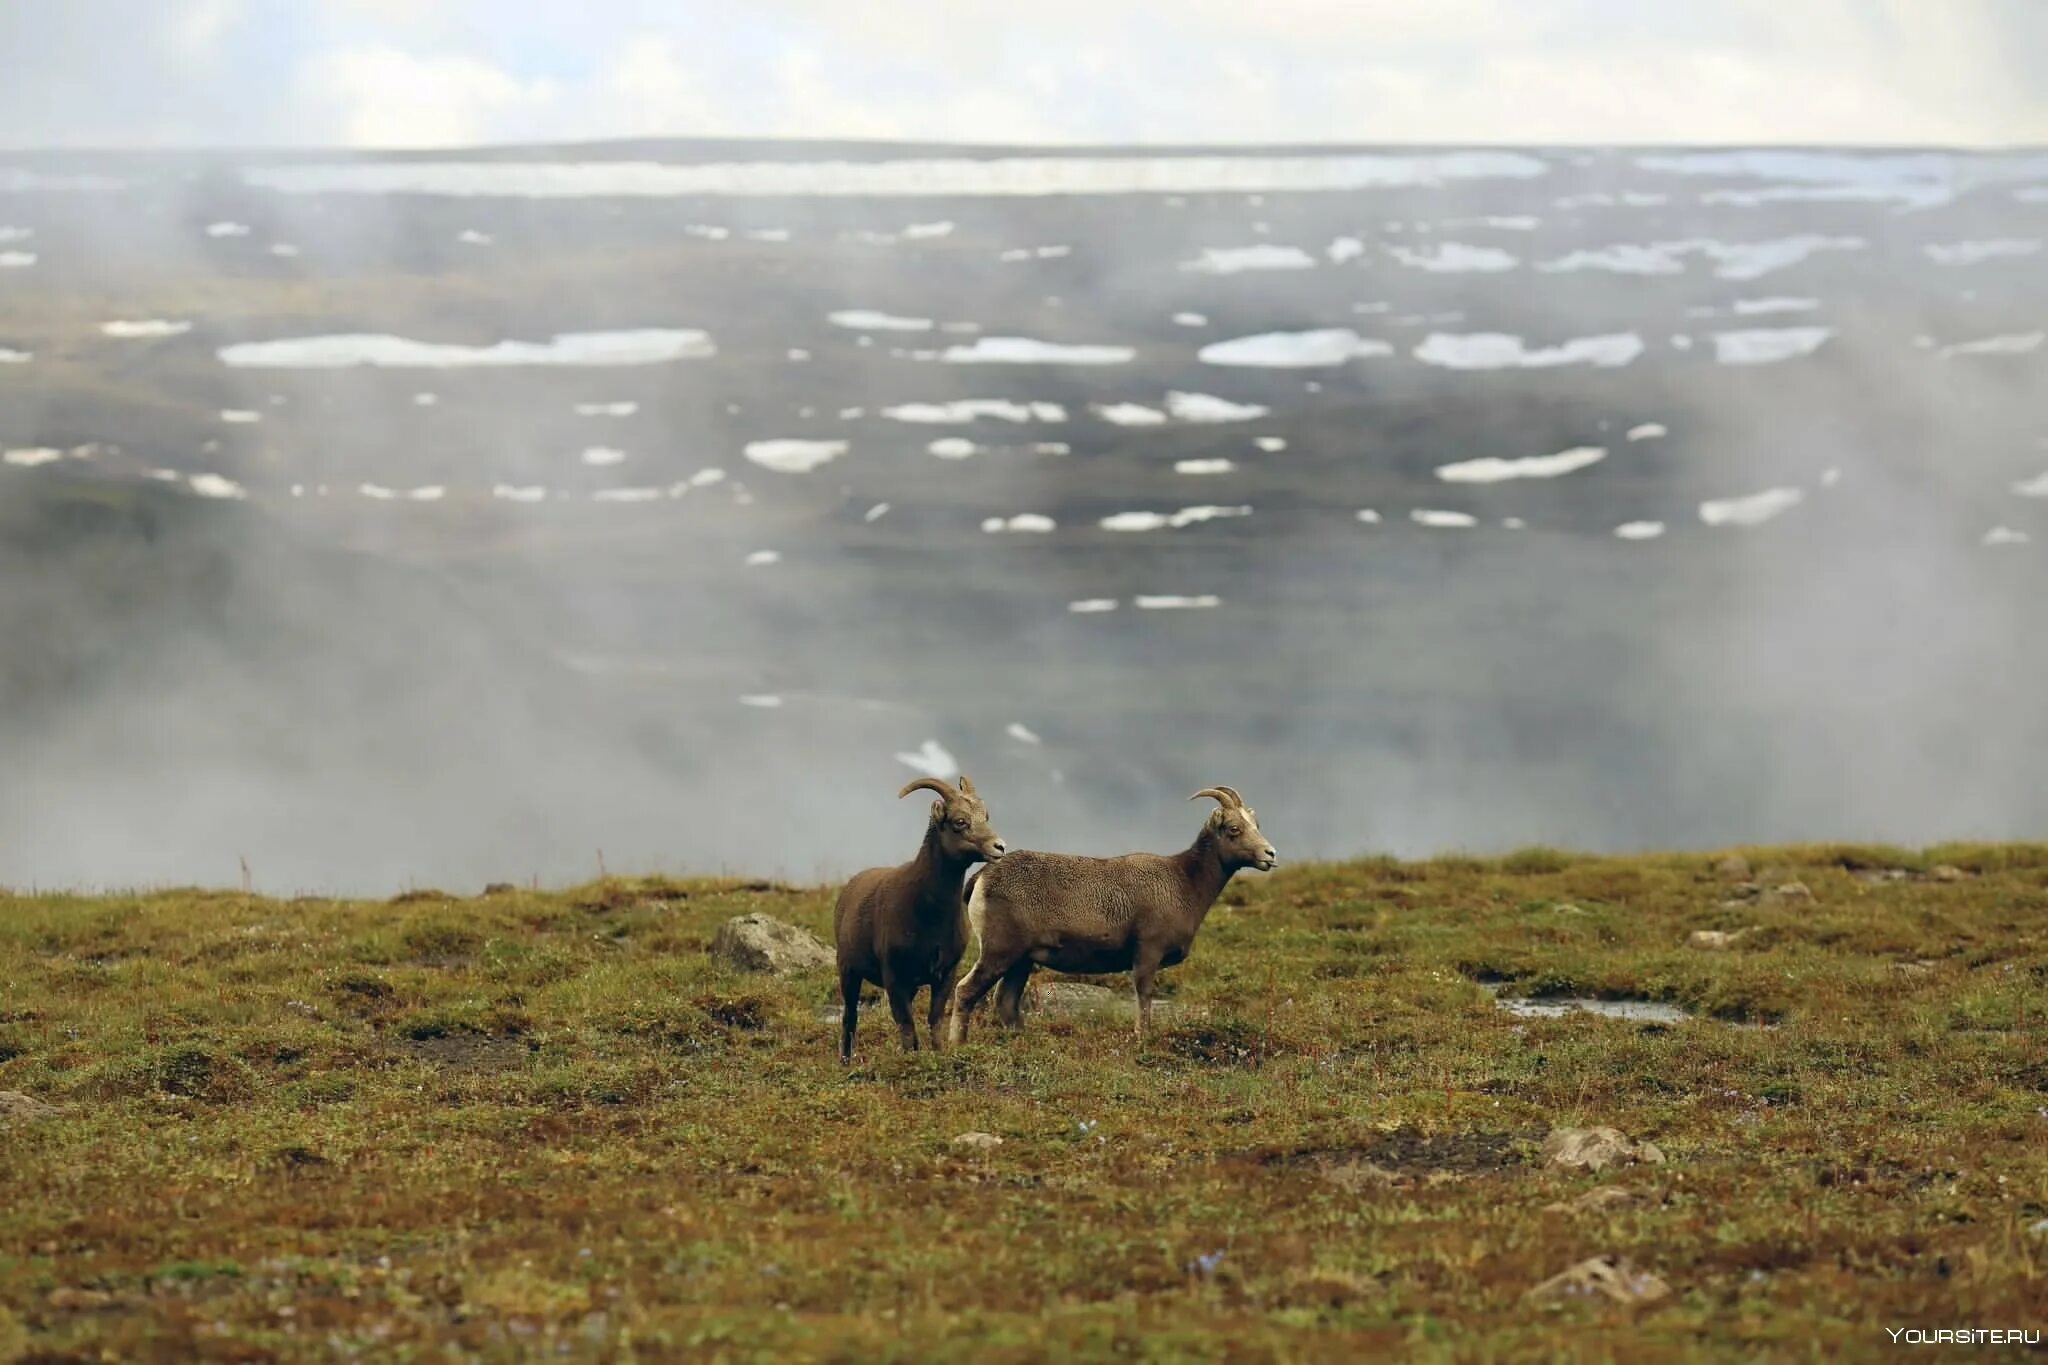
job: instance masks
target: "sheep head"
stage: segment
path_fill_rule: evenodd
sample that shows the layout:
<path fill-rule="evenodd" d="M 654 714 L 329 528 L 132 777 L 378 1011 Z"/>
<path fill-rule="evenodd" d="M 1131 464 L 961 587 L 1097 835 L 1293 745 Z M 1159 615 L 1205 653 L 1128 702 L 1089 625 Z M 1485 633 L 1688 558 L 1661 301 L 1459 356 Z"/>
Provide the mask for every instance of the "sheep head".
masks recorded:
<path fill-rule="evenodd" d="M 930 830 L 935 831 L 943 851 L 952 858 L 993 863 L 1006 853 L 1006 845 L 990 824 L 988 810 L 968 778 L 963 773 L 957 789 L 935 778 L 920 778 L 906 785 L 899 793 L 899 799 L 918 789 L 926 789 L 938 794 L 931 807 Z"/>
<path fill-rule="evenodd" d="M 1219 803 L 1208 819 L 1208 829 L 1216 841 L 1227 868 L 1247 867 L 1269 872 L 1277 863 L 1277 851 L 1258 827 L 1255 812 L 1244 804 L 1243 798 L 1232 788 L 1219 786 L 1201 790 L 1190 797 L 1190 801 L 1209 796 Z"/>

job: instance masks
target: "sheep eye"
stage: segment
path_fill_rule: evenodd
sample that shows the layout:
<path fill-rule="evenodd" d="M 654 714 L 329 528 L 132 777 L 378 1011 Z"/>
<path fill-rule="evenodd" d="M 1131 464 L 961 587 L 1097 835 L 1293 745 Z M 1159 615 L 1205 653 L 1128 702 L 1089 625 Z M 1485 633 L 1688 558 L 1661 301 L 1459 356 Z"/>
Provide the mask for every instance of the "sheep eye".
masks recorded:
<path fill-rule="evenodd" d="M 963 831 L 967 829 L 969 823 L 963 818 L 957 818 L 953 821 L 954 827 L 958 830 Z"/>
<path fill-rule="evenodd" d="M 1242 832 L 1240 827 L 1234 824 L 1226 827 L 1226 833 L 1233 837 L 1239 836 Z"/>

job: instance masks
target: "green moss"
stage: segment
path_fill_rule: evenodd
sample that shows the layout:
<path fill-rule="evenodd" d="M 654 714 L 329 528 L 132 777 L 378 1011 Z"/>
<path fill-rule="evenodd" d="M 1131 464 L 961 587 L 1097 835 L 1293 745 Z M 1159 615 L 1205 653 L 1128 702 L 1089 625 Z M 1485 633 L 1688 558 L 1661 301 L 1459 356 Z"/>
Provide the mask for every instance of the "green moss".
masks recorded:
<path fill-rule="evenodd" d="M 1138 1047 L 1126 1013 L 1035 1012 L 1018 1035 L 984 1024 L 962 1050 L 904 1055 L 882 1006 L 866 1009 L 853 1068 L 836 1063 L 831 987 L 714 970 L 703 950 L 724 918 L 761 909 L 825 933 L 834 889 L 631 878 L 463 901 L 279 902 L 217 893 L 13 898 L 0 922 L 0 1083 L 62 1107 L 0 1124 L 0 1355 L 141 1359 L 503 1356 L 935 1359 L 1700 1359 L 1864 1356 L 1880 1351 L 1877 1323 L 2038 1321 L 2041 1255 L 2024 1230 L 2048 1211 L 2048 1089 L 2040 999 L 2048 974 L 2048 864 L 2031 845 L 1912 851 L 1823 846 L 1742 851 L 1755 869 L 1808 885 L 1812 902 L 1750 903 L 1700 854 L 1611 859 L 1532 849 L 1504 857 L 1308 866 L 1234 884 L 1185 963 L 1166 972 L 1154 1039 Z M 1613 1253 L 1658 1273 L 1675 1293 L 1641 1312 L 1531 1305 L 1523 1291 L 1582 1257 Z M 1545 1171 L 1537 1150 L 1550 1126 L 1597 1122 L 1658 1143 L 1669 1161 L 1589 1175 Z M 1672 1025 L 1506 1015 L 1479 980 L 1512 995 L 1559 993 L 1669 1001 L 1694 1017 Z M 1553 1212 L 1601 1184 L 1637 1197 L 1613 1210 Z M 1726 949 L 1689 946 L 1700 928 L 1750 931 Z M 1003 1138 L 987 1150 L 952 1143 L 969 1130 Z"/>

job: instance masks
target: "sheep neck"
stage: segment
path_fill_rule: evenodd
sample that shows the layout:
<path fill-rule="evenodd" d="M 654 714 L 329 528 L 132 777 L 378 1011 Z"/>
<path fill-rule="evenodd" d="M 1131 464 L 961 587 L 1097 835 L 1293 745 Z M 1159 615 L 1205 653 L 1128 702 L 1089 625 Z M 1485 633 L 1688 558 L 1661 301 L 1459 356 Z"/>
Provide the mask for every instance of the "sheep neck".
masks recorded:
<path fill-rule="evenodd" d="M 971 855 L 948 853 L 945 848 L 941 825 L 935 821 L 929 825 L 923 845 L 910 865 L 920 890 L 918 904 L 920 909 L 936 908 L 941 912 L 958 912 L 960 884 L 967 870 L 975 860 Z"/>
<path fill-rule="evenodd" d="M 1192 845 L 1178 857 L 1191 892 L 1188 929 L 1191 934 L 1198 929 L 1236 869 L 1225 861 L 1222 850 L 1209 826 L 1205 824 Z"/>

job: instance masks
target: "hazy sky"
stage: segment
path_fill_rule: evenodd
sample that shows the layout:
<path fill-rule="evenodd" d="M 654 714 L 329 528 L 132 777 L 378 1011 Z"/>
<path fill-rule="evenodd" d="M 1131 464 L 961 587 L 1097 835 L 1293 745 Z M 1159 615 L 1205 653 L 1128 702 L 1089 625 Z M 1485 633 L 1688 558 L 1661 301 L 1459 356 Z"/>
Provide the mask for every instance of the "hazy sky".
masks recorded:
<path fill-rule="evenodd" d="M 631 136 L 791 136 L 1011 142 L 1648 142 L 2005 144 L 2048 141 L 2048 0 L 1206 0 L 747 0 L 719 3 L 631 0 L 0 0 L 0 145 L 341 145 L 410 147 Z"/>

